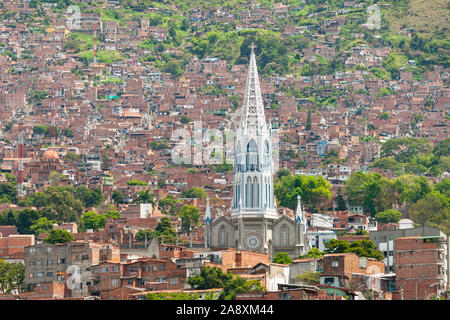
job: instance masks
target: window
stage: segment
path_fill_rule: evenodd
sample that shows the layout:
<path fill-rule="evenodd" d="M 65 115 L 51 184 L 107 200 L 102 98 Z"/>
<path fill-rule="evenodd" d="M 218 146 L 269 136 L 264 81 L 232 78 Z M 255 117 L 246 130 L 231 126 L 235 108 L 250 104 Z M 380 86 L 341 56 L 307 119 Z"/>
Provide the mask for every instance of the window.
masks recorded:
<path fill-rule="evenodd" d="M 220 231 L 220 238 L 219 245 L 221 246 L 225 246 L 225 230 L 224 226 L 221 226 Z"/>
<path fill-rule="evenodd" d="M 119 266 L 113 266 L 112 269 L 113 272 L 118 272 L 119 270 Z"/>
<path fill-rule="evenodd" d="M 165 270 L 166 269 L 166 265 L 165 264 L 161 264 L 160 266 L 159 264 L 159 270 Z"/>
<path fill-rule="evenodd" d="M 48 260 L 47 261 L 47 265 L 53 265 L 54 263 L 55 262 L 51 259 L 50 259 Z"/>
<path fill-rule="evenodd" d="M 43 276 L 43 272 L 38 272 L 36 275 L 37 278 L 42 278 Z"/>
<path fill-rule="evenodd" d="M 52 250 L 53 252 L 52 247 L 48 247 L 47 250 L 47 252 L 52 252 Z"/>
<path fill-rule="evenodd" d="M 57 263 L 60 264 L 64 264 L 65 262 L 65 258 L 58 258 Z"/>
<path fill-rule="evenodd" d="M 53 277 L 53 272 L 47 272 L 47 277 Z"/>
<path fill-rule="evenodd" d="M 139 285 L 145 286 L 146 284 L 146 280 L 144 279 L 140 279 L 139 281 Z"/>
<path fill-rule="evenodd" d="M 291 294 L 287 293 L 280 293 L 279 296 L 279 300 L 291 300 L 292 298 Z"/>
<path fill-rule="evenodd" d="M 287 228 L 286 226 L 282 226 L 281 231 L 281 245 L 283 246 L 287 246 Z"/>
<path fill-rule="evenodd" d="M 137 272 L 138 270 L 137 271 L 137 266 L 130 266 L 128 269 L 129 272 Z"/>
<path fill-rule="evenodd" d="M 129 280 L 128 281 L 128 285 L 133 285 L 133 280 L 131 279 Z"/>
<path fill-rule="evenodd" d="M 335 284 L 334 283 L 334 278 L 332 277 L 326 277 L 324 280 L 325 285 Z"/>
<path fill-rule="evenodd" d="M 331 266 L 334 267 L 338 267 L 339 266 L 339 262 L 336 260 L 337 261 L 332 261 Z"/>
<path fill-rule="evenodd" d="M 178 278 L 169 278 L 169 282 L 171 285 L 175 285 L 178 284 Z"/>
<path fill-rule="evenodd" d="M 157 265 L 153 265 L 152 268 L 153 266 L 153 271 L 156 272 L 157 270 Z"/>
<path fill-rule="evenodd" d="M 114 286 L 118 286 L 120 282 L 120 280 L 118 279 L 111 279 L 111 285 Z"/>

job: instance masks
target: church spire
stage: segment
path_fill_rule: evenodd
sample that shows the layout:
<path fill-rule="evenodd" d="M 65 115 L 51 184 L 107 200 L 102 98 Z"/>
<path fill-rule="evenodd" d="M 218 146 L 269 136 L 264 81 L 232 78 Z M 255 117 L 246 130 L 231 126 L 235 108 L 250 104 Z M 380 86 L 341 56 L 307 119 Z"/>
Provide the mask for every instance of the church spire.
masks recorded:
<path fill-rule="evenodd" d="M 205 214 L 204 219 L 204 223 L 206 224 L 210 224 L 212 223 L 212 219 L 211 214 L 209 202 L 209 197 L 207 197 L 207 202 Z"/>
<path fill-rule="evenodd" d="M 303 216 L 303 212 L 301 202 L 301 198 L 299 194 L 297 198 L 298 200 L 296 212 L 295 219 L 296 224 L 297 223 L 302 223 L 304 219 Z"/>
<path fill-rule="evenodd" d="M 241 121 L 241 126 L 248 129 L 253 130 L 257 130 L 266 125 L 264 114 L 264 109 L 261 92 L 254 50 L 256 47 L 253 41 L 250 47 L 251 51 L 250 55 L 248 72 L 243 105 L 243 111 Z"/>

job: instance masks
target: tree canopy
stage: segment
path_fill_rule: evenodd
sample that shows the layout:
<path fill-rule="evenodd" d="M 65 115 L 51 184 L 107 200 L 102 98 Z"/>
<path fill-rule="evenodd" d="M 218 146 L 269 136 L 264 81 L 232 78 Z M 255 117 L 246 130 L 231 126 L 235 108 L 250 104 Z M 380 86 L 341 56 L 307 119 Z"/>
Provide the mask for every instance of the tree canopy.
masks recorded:
<path fill-rule="evenodd" d="M 297 175 L 294 177 L 284 172 L 281 177 L 281 179 L 276 179 L 276 182 L 274 186 L 274 193 L 276 197 L 278 205 L 289 208 L 293 210 L 297 207 L 297 196 L 300 195 L 305 206 L 311 210 L 316 211 L 327 200 L 331 198 L 331 184 L 322 177 Z"/>
<path fill-rule="evenodd" d="M 286 264 L 291 264 L 292 262 L 292 260 L 287 253 L 283 252 L 280 252 L 275 255 L 273 259 L 273 263 Z"/>
<path fill-rule="evenodd" d="M 20 263 L 13 263 L 7 262 L 3 260 L 0 260 L 0 294 L 10 294 L 16 290 L 21 291 L 24 289 L 25 269 L 24 264 Z"/>
<path fill-rule="evenodd" d="M 328 253 L 349 253 L 349 252 L 357 254 L 359 257 L 363 257 L 374 258 L 379 260 L 383 260 L 384 256 L 377 248 L 373 241 L 367 239 L 355 241 L 350 243 L 346 240 L 329 239 L 331 240 L 324 242 L 326 248 L 325 252 Z"/>
<path fill-rule="evenodd" d="M 43 241 L 46 243 L 56 244 L 60 244 L 70 242 L 74 240 L 74 238 L 72 234 L 67 231 L 63 229 L 52 229 L 49 234 Z"/>
<path fill-rule="evenodd" d="M 183 192 L 181 197 L 184 198 L 198 198 L 202 199 L 206 198 L 206 194 L 207 195 L 204 189 L 199 187 L 193 187 Z"/>
<path fill-rule="evenodd" d="M 399 221 L 402 217 L 402 213 L 394 209 L 389 209 L 382 212 L 377 213 L 375 216 L 376 221 L 383 223 L 395 223 Z"/>
<path fill-rule="evenodd" d="M 182 206 L 179 212 L 179 217 L 181 218 L 182 222 L 182 228 L 185 232 L 189 232 L 191 227 L 194 227 L 199 225 L 200 214 L 198 208 L 192 205 L 185 205 L 183 206 Z"/>

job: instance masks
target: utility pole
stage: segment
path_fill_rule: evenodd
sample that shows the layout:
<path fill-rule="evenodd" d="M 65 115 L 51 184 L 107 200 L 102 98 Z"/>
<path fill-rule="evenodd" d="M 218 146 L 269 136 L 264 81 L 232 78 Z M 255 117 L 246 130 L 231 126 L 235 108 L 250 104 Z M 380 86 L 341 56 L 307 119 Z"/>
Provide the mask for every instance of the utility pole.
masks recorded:
<path fill-rule="evenodd" d="M 56 144 L 56 108 L 54 98 L 54 96 L 52 100 L 51 115 L 51 124 L 50 128 L 51 136 L 51 147 L 54 148 L 55 148 Z"/>
<path fill-rule="evenodd" d="M 18 135 L 18 175 L 17 179 L 18 185 L 18 199 L 19 201 L 23 200 L 24 196 L 23 183 L 24 163 L 23 165 L 24 151 L 24 141 L 23 124 L 22 113 L 18 116 L 20 117 L 18 121 L 19 130 Z"/>

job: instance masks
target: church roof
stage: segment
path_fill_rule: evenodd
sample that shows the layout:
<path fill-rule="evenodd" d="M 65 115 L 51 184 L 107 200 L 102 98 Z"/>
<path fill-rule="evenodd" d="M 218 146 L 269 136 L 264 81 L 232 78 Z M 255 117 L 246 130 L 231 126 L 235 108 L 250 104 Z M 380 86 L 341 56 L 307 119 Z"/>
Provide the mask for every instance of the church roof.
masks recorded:
<path fill-rule="evenodd" d="M 44 153 L 42 157 L 43 160 L 58 160 L 60 159 L 58 153 L 55 151 L 51 149 L 47 149 Z"/>

